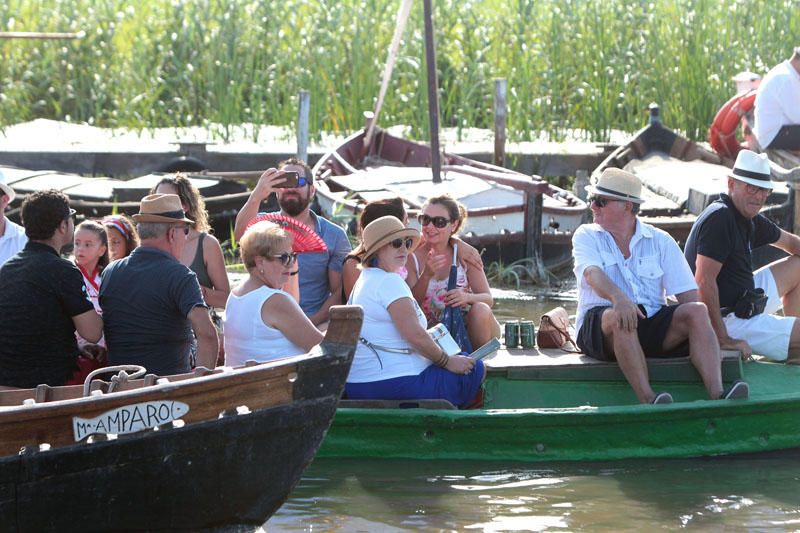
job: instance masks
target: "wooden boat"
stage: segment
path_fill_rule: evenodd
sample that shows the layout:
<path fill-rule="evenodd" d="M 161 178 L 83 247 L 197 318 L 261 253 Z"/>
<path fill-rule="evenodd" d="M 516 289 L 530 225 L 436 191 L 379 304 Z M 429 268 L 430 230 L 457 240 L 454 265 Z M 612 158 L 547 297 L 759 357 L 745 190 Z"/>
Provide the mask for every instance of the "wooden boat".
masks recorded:
<path fill-rule="evenodd" d="M 605 169 L 610 167 L 623 168 L 635 174 L 642 180 L 644 200 L 640 213 L 642 220 L 669 232 L 680 244 L 684 243 L 695 220 L 707 205 L 716 199 L 719 193 L 727 191 L 727 177 L 733 162 L 663 126 L 659 118 L 657 106 L 651 106 L 650 123 L 634 135 L 631 141 L 612 152 L 594 171 L 593 175 L 598 176 Z M 783 228 L 791 229 L 792 225 L 792 202 L 788 187 L 784 184 L 778 184 L 768 198 L 762 212 Z M 754 262 L 763 265 L 780 256 L 780 252 L 770 246 L 754 251 Z"/>
<path fill-rule="evenodd" d="M 331 309 L 331 324 L 321 345 L 306 355 L 232 369 L 226 368 L 158 379 L 153 376 L 119 383 L 112 393 L 109 383 L 93 381 L 91 395 L 85 396 L 82 386 L 0 390 L 0 531 L 202 529 L 221 526 L 262 525 L 281 505 L 315 455 L 335 411 L 351 363 L 362 322 L 361 308 L 340 306 Z"/>
<path fill-rule="evenodd" d="M 751 391 L 749 400 L 707 400 L 702 382 L 687 358 L 648 360 L 650 376 L 656 390 L 670 391 L 677 402 L 669 405 L 640 405 L 616 364 L 599 362 L 576 354 L 511 350 L 486 361 L 488 370 L 484 390 L 484 407 L 476 410 L 455 410 L 449 403 L 438 401 L 380 402 L 342 401 L 318 457 L 363 457 L 446 460 L 561 461 L 600 461 L 620 459 L 689 457 L 762 452 L 800 447 L 800 367 L 757 361 L 743 363 L 735 352 L 725 352 L 722 380 L 746 379 Z"/>
<path fill-rule="evenodd" d="M 17 197 L 7 214 L 10 218 L 18 220 L 19 208 L 26 195 L 41 190 L 54 188 L 60 190 L 69 196 L 71 206 L 81 215 L 87 218 L 100 218 L 113 212 L 131 214 L 138 213 L 140 200 L 167 174 L 161 173 L 154 173 L 128 180 L 99 177 L 87 177 L 74 174 L 51 171 L 36 171 L 0 165 L 0 170 L 10 186 L 16 191 Z M 236 214 L 245 202 L 249 194 L 245 185 L 231 179 L 217 177 L 212 175 L 190 174 L 189 178 L 203 195 L 212 225 L 219 235 L 227 235 L 229 231 L 229 223 L 234 220 Z"/>
<path fill-rule="evenodd" d="M 541 231 L 542 256 L 545 266 L 551 268 L 571 259 L 571 239 L 573 231 L 582 223 L 587 212 L 587 205 L 571 193 L 550 184 L 538 177 L 526 175 L 493 165 L 446 153 L 442 155 L 442 183 L 434 184 L 431 178 L 431 150 L 429 146 L 393 136 L 377 127 L 368 151 L 364 153 L 365 129 L 349 137 L 339 146 L 322 157 L 313 168 L 320 209 L 326 216 L 348 218 L 357 215 L 366 203 L 374 200 L 398 196 L 404 199 L 412 227 L 417 227 L 416 216 L 427 198 L 439 194 L 448 193 L 464 204 L 468 211 L 468 219 L 461 237 L 478 248 L 488 248 L 489 257 L 499 256 L 507 263 L 525 256 L 526 191 L 540 190 L 542 194 Z"/>

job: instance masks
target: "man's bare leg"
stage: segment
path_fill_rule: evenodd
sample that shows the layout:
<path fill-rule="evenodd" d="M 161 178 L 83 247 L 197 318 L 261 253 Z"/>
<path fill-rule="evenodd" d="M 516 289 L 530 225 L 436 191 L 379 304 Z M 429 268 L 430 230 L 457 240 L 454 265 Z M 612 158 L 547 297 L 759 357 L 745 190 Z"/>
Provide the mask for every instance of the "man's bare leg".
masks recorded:
<path fill-rule="evenodd" d="M 640 403 L 651 403 L 656 395 L 650 386 L 647 366 L 643 352 L 638 339 L 637 331 L 626 331 L 619 327 L 619 321 L 615 312 L 609 308 L 602 315 L 601 327 L 605 338 L 610 340 L 611 347 L 622 372 L 633 389 Z"/>
<path fill-rule="evenodd" d="M 664 349 L 668 351 L 680 345 L 684 340 L 688 339 L 690 350 L 690 360 L 700 374 L 710 398 L 717 399 L 722 395 L 721 358 L 719 344 L 711 325 L 706 305 L 700 302 L 688 302 L 678 306 L 673 315 L 672 321 L 667 331 L 664 341 Z"/>
<path fill-rule="evenodd" d="M 796 256 L 790 256 L 774 262 L 768 266 L 775 280 L 778 292 L 782 300 L 783 305 L 784 315 L 789 316 L 800 316 L 800 257 Z"/>

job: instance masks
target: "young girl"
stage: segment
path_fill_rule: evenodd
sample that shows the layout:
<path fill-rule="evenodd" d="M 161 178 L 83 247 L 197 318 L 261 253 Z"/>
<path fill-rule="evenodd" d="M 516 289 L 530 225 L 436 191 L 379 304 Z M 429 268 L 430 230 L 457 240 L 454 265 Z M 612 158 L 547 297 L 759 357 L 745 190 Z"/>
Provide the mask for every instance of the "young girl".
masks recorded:
<path fill-rule="evenodd" d="M 139 239 L 135 227 L 129 219 L 124 215 L 109 215 L 102 220 L 106 232 L 108 245 L 109 261 L 114 261 L 128 256 L 139 244 Z"/>
<path fill-rule="evenodd" d="M 108 244 L 106 231 L 103 225 L 95 221 L 86 220 L 77 226 L 74 233 L 74 261 L 83 276 L 87 294 L 99 315 L 102 313 L 99 304 L 100 275 L 104 267 L 108 265 L 109 260 L 108 253 Z M 76 333 L 80 348 L 90 343 L 82 338 Z M 105 341 L 102 337 L 98 345 L 105 347 Z"/>

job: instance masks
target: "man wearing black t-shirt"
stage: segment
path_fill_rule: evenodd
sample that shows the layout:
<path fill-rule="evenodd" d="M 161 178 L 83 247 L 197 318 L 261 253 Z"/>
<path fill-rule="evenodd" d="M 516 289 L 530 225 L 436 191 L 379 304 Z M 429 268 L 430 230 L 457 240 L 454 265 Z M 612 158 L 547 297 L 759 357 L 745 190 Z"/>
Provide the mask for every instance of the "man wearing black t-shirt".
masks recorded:
<path fill-rule="evenodd" d="M 79 351 L 76 341 L 75 331 L 90 342 L 98 342 L 102 334 L 102 321 L 87 296 L 81 273 L 74 264 L 60 257 L 61 248 L 72 241 L 74 228 L 73 215 L 66 196 L 57 190 L 38 191 L 29 196 L 22 205 L 22 218 L 28 240 L 24 249 L 0 267 L 0 378 L 0 385 L 29 388 L 39 384 L 62 385 L 74 372 Z"/>
<path fill-rule="evenodd" d="M 712 324 L 722 349 L 739 349 L 746 358 L 754 352 L 778 361 L 800 362 L 800 326 L 795 318 L 800 315 L 800 238 L 781 229 L 759 212 L 773 187 L 770 177 L 770 167 L 766 156 L 742 149 L 728 178 L 728 194 L 723 194 L 703 211 L 693 226 L 685 247 L 685 256 L 695 275 L 701 299 L 708 307 Z M 791 255 L 753 272 L 751 254 L 753 249 L 768 244 L 779 248 Z M 757 311 L 758 306 L 749 304 L 758 298 L 756 289 L 762 289 L 768 298 L 762 313 Z M 774 315 L 782 307 L 785 316 Z"/>

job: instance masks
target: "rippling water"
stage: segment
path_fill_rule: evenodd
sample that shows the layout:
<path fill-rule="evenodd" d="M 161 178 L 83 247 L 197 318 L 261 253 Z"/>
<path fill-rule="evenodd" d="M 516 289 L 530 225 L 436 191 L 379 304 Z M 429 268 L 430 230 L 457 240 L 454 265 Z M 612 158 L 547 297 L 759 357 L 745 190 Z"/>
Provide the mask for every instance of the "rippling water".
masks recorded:
<path fill-rule="evenodd" d="M 744 456 L 711 459 L 540 464 L 440 461 L 320 460 L 312 464 L 287 502 L 265 526 L 270 531 L 506 531 L 593 530 L 638 531 L 684 528 L 719 531 L 775 531 L 800 530 L 800 450 L 765 456 Z M 575 313 L 575 282 L 545 291 L 496 291 L 496 313 L 500 322 L 523 317 L 538 322 L 542 313 L 559 305 Z"/>
<path fill-rule="evenodd" d="M 800 450 L 767 456 L 734 457 L 693 460 L 632 461 L 625 462 L 540 465 L 439 461 L 319 460 L 313 464 L 281 510 L 266 525 L 269 531 L 417 531 L 421 530 L 496 531 L 598 530 L 631 531 L 684 528 L 707 530 L 787 531 L 800 529 Z"/>

